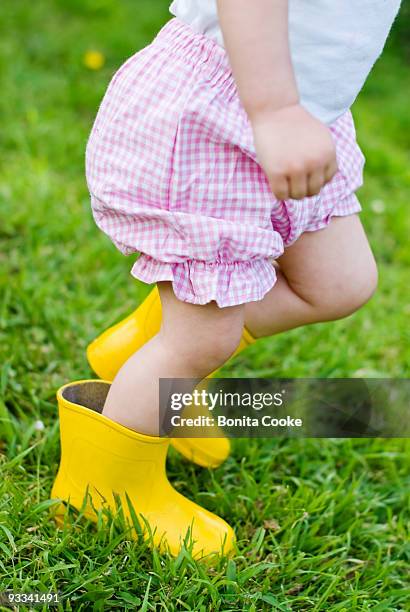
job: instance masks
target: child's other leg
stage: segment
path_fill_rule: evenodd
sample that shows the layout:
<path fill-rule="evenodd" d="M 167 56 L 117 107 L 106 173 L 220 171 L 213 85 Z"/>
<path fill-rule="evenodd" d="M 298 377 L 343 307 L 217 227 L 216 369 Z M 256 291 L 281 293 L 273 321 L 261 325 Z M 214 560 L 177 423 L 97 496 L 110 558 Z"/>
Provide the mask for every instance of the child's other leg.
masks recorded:
<path fill-rule="evenodd" d="M 279 260 L 278 281 L 271 291 L 260 302 L 250 302 L 245 305 L 245 324 L 254 337 L 268 336 L 308 324 L 334 320 L 348 316 L 357 310 L 371 298 L 377 286 L 377 268 L 370 246 L 358 215 L 342 217 L 334 217 L 326 228 L 313 232 L 305 232 L 293 245 L 286 249 L 284 254 Z"/>
<path fill-rule="evenodd" d="M 244 305 L 221 308 L 214 301 L 204 305 L 195 305 L 178 300 L 174 294 L 171 281 L 158 282 L 162 308 L 162 325 L 160 331 L 125 363 L 119 371 L 112 384 L 102 413 L 109 418 L 140 433 L 151 435 L 158 435 L 159 417 L 158 419 L 159 378 L 204 378 L 213 371 L 223 365 L 235 351 L 241 339 L 244 320 Z"/>

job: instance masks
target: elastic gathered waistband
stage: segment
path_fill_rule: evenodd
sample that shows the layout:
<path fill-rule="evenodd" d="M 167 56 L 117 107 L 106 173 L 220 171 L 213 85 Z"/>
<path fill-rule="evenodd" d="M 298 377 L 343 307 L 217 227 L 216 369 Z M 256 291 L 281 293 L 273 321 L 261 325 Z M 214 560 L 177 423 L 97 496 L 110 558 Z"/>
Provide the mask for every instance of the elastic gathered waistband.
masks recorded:
<path fill-rule="evenodd" d="M 178 18 L 174 17 L 167 22 L 158 33 L 152 43 L 159 43 L 169 47 L 176 53 L 185 59 L 197 65 L 201 63 L 207 63 L 226 71 L 231 72 L 231 65 L 226 50 L 222 47 L 214 40 L 203 34 L 194 30 L 191 26 Z"/>

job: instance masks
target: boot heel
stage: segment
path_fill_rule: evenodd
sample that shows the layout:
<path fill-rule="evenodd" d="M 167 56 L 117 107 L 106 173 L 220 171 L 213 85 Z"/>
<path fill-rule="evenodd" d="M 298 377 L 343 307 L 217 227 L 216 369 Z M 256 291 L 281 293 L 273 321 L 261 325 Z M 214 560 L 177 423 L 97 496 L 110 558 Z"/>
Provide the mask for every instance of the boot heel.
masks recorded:
<path fill-rule="evenodd" d="M 78 518 L 73 514 L 72 509 L 76 510 L 81 516 L 81 518 L 96 523 L 97 519 L 92 514 L 85 512 L 81 513 L 76 507 L 66 503 L 67 502 L 61 502 L 50 508 L 49 513 L 50 519 L 54 521 L 55 524 L 58 528 L 63 529 L 65 525 L 72 529 L 79 532 L 82 530 L 84 525 L 76 525 Z"/>
<path fill-rule="evenodd" d="M 65 504 L 61 503 L 60 503 L 50 509 L 50 518 L 56 523 L 58 527 L 62 527 L 64 523 L 64 517 L 66 512 L 66 508 Z"/>
<path fill-rule="evenodd" d="M 67 510 L 67 506 L 63 501 L 50 508 L 49 513 L 50 519 L 55 523 L 58 528 L 62 529 L 65 524 L 72 527 L 73 523 L 72 517 Z"/>

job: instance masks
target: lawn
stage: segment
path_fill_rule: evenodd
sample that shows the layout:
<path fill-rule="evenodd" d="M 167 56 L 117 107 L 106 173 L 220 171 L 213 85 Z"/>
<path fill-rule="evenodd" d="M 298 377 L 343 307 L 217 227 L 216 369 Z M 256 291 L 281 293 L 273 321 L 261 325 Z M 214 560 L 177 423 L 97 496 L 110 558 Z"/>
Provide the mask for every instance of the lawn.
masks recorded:
<path fill-rule="evenodd" d="M 147 44 L 168 17 L 167 0 L 36 0 L 2 0 L 0 26 L 1 118 L 0 151 L 0 590 L 30 591 L 59 590 L 66 596 L 60 610 L 196 610 L 201 611 L 265 610 L 300 611 L 333 610 L 405 611 L 409 609 L 409 443 L 404 440 L 236 440 L 231 458 L 214 472 L 195 467 L 171 451 L 168 468 L 169 478 L 179 491 L 229 520 L 238 534 L 238 554 L 212 568 L 194 562 L 187 553 L 175 559 L 161 556 L 129 538 L 117 519 L 105 530 L 81 520 L 77 531 L 57 530 L 48 514 L 50 490 L 60 458 L 56 389 L 64 383 L 93 376 L 85 359 L 86 344 L 105 328 L 130 312 L 152 288 L 132 280 L 129 272 L 133 259 L 123 257 L 93 223 L 84 173 L 85 144 L 100 100 L 113 73 L 127 57 Z M 379 264 L 380 282 L 376 296 L 362 311 L 338 323 L 316 325 L 260 341 L 222 368 L 223 376 L 288 377 L 410 377 L 409 289 L 410 115 L 407 108 L 410 76 L 406 54 L 390 44 L 354 108 L 359 141 L 367 157 L 366 183 L 359 193 L 364 209 L 362 217 Z M 85 53 L 98 50 L 105 64 L 98 70 L 86 66 Z"/>

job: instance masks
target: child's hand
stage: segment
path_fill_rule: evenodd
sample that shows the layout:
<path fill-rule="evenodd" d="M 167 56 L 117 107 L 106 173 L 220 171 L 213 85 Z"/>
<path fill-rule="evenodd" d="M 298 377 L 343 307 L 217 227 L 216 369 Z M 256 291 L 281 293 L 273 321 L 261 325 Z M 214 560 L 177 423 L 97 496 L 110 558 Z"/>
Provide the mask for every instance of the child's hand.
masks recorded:
<path fill-rule="evenodd" d="M 260 112 L 251 118 L 255 144 L 258 160 L 266 174 L 274 195 L 280 200 L 285 200 L 289 198 L 298 199 L 318 194 L 323 186 L 330 181 L 337 171 L 336 149 L 330 131 L 327 126 L 315 118 L 299 104 L 295 104 L 272 111 Z"/>

